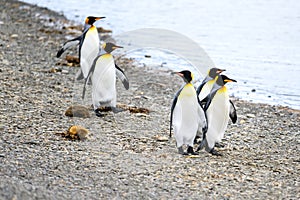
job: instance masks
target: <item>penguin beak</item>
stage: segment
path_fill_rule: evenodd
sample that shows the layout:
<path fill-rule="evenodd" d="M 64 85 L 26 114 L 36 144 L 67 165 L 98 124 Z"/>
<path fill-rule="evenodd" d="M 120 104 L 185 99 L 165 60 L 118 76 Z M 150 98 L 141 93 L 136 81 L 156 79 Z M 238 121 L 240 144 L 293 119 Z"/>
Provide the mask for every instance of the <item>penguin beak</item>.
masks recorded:
<path fill-rule="evenodd" d="M 238 82 L 236 80 L 232 79 L 226 79 L 223 81 L 228 82 Z"/>
<path fill-rule="evenodd" d="M 95 19 L 96 21 L 102 19 L 107 18 L 105 17 L 96 17 Z"/>
<path fill-rule="evenodd" d="M 219 74 L 227 70 L 223 69 L 218 69 L 217 72 Z"/>
<path fill-rule="evenodd" d="M 176 74 L 180 76 L 181 77 L 185 76 L 181 73 L 179 72 L 173 72 L 171 73 L 172 75 Z"/>
<path fill-rule="evenodd" d="M 118 46 L 116 45 L 111 48 L 114 50 L 118 48 L 124 48 L 122 46 Z"/>

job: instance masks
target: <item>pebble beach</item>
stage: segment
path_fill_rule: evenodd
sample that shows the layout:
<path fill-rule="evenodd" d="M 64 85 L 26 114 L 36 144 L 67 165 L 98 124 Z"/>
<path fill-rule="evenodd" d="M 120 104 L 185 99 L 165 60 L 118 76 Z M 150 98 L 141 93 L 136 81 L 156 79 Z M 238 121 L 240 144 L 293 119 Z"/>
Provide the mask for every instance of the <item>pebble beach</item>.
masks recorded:
<path fill-rule="evenodd" d="M 300 111 L 287 107 L 253 103 L 237 99 L 232 99 L 236 105 L 238 117 L 237 125 L 230 123 L 218 150 L 223 156 L 214 156 L 202 150 L 198 156 L 183 156 L 178 154 L 174 138 L 169 138 L 169 128 L 170 106 L 174 95 L 182 83 L 182 79 L 165 70 L 152 69 L 147 67 L 137 67 L 134 60 L 118 58 L 117 63 L 125 72 L 130 81 L 130 89 L 126 91 L 121 82 L 117 80 L 118 103 L 133 108 L 142 108 L 148 111 L 135 113 L 128 110 L 115 114 L 107 112 L 104 117 L 96 117 L 90 108 L 92 103 L 87 100 L 81 103 L 91 113 L 85 118 L 65 116 L 65 111 L 71 106 L 79 103 L 73 98 L 83 84 L 75 82 L 74 78 L 79 66 L 67 63 L 64 59 L 69 54 L 77 56 L 76 48 L 67 52 L 60 58 L 56 58 L 56 54 L 62 43 L 80 33 L 80 28 L 60 14 L 47 9 L 16 1 L 0 0 L 1 9 L 0 22 L 0 78 L 1 82 L 0 105 L 0 199 L 217 199 L 300 199 Z M 83 140 L 64 137 L 64 133 L 73 125 L 80 125 L 89 130 L 89 135 Z"/>

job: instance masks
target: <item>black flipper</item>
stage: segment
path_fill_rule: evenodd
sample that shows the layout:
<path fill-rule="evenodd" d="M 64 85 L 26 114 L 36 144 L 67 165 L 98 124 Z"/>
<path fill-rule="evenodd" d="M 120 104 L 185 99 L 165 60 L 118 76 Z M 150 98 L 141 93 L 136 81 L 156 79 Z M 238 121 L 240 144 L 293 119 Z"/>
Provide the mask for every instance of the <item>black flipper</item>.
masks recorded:
<path fill-rule="evenodd" d="M 203 81 L 198 87 L 196 91 L 197 95 L 199 95 L 202 89 L 206 82 Z"/>
<path fill-rule="evenodd" d="M 201 102 L 200 100 L 200 105 L 204 108 L 208 100 L 209 96 L 208 94 Z"/>
<path fill-rule="evenodd" d="M 208 128 L 207 116 L 205 111 L 200 100 L 198 95 L 197 94 L 197 99 L 198 103 L 200 106 L 200 107 L 203 111 L 205 115 L 206 122 L 205 126 L 202 127 L 202 132 L 203 134 L 207 132 Z"/>
<path fill-rule="evenodd" d="M 237 116 L 236 109 L 232 101 L 230 100 L 229 99 L 230 105 L 230 110 L 229 115 L 233 123 L 235 124 L 237 120 Z"/>
<path fill-rule="evenodd" d="M 173 114 L 174 109 L 176 105 L 178 98 L 178 97 L 184 86 L 182 87 L 181 87 L 179 91 L 176 92 L 178 93 L 176 93 L 172 103 L 171 109 L 170 124 L 170 132 L 169 137 L 173 136 L 172 135 L 171 131 L 172 129 Z"/>
<path fill-rule="evenodd" d="M 96 63 L 98 59 L 98 58 L 102 56 L 102 54 L 101 54 L 99 55 L 95 58 L 91 67 L 88 74 L 86 79 L 85 80 L 83 89 L 82 98 L 83 99 L 84 99 L 86 88 L 86 86 L 88 82 L 89 78 L 90 80 L 91 73 L 92 75 L 95 69 Z"/>
<path fill-rule="evenodd" d="M 56 57 L 58 58 L 68 49 L 73 46 L 80 44 L 83 37 L 83 35 L 80 35 L 80 36 L 73 39 L 69 40 L 64 43 L 62 47 L 57 53 Z"/>
<path fill-rule="evenodd" d="M 210 105 L 212 100 L 213 99 L 215 95 L 218 90 L 215 90 L 215 91 L 209 94 L 205 99 L 206 102 L 204 107 L 204 111 L 206 112 Z"/>
<path fill-rule="evenodd" d="M 197 95 L 199 95 L 204 85 L 210 80 L 212 79 L 208 76 L 206 76 L 205 79 L 203 79 L 202 83 L 199 85 L 196 91 Z"/>
<path fill-rule="evenodd" d="M 117 77 L 121 80 L 123 85 L 127 91 L 129 88 L 129 81 L 123 70 L 120 68 L 115 64 L 116 72 Z"/>

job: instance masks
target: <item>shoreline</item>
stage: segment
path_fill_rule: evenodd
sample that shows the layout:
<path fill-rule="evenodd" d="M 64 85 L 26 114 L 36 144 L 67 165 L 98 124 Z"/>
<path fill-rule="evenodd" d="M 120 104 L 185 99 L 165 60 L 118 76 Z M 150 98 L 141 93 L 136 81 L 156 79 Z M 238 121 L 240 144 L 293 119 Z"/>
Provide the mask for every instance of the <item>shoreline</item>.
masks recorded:
<path fill-rule="evenodd" d="M 215 36 L 214 31 L 208 35 L 208 39 L 202 36 L 205 32 L 211 32 L 211 29 L 217 28 L 211 22 L 211 25 L 207 26 L 203 33 L 200 27 L 200 26 L 193 28 L 188 24 L 187 25 L 192 29 L 188 32 L 192 33 L 192 40 L 198 41 L 200 45 L 204 44 L 208 42 L 208 46 L 204 48 L 215 63 L 220 67 L 222 66 L 227 68 L 228 75 L 236 77 L 238 81 L 238 87 L 234 87 L 234 95 L 238 98 L 257 103 L 266 103 L 272 105 L 279 105 L 288 106 L 299 110 L 300 108 L 298 104 L 300 100 L 295 92 L 295 91 L 299 91 L 299 87 L 295 87 L 292 91 L 287 89 L 289 88 L 284 86 L 284 77 L 287 75 L 282 70 L 281 64 L 286 65 L 280 62 L 285 59 L 283 58 L 279 59 L 273 58 L 270 64 L 266 64 L 270 61 L 265 62 L 259 55 L 253 55 L 246 59 L 247 51 L 244 52 L 243 49 L 236 49 L 236 53 L 229 53 L 229 55 L 221 49 L 223 45 L 217 45 L 218 38 L 211 40 Z M 118 37 L 135 30 L 137 24 L 133 23 L 122 23 L 121 16 L 126 16 L 130 19 L 134 19 L 126 12 L 121 9 L 119 13 L 113 17 L 106 14 L 108 18 L 101 22 L 97 22 L 96 25 L 103 26 L 114 30 L 114 36 Z M 175 55 L 168 55 L 162 52 L 158 51 L 145 50 L 145 54 L 152 54 L 152 58 L 143 58 L 144 54 L 138 51 L 136 53 L 132 52 L 137 59 L 142 60 L 146 65 L 151 64 L 159 65 L 165 62 L 164 66 L 177 68 L 177 64 L 172 61 L 177 59 Z M 51 3 L 42 2 L 36 3 L 39 5 L 47 7 L 64 14 L 78 24 L 82 24 L 83 19 L 81 14 L 88 13 L 89 6 L 85 7 L 85 9 L 80 9 L 77 11 L 73 11 L 67 6 L 61 7 L 57 0 Z M 272 71 L 281 71 L 281 80 L 280 78 L 276 81 L 269 81 L 262 77 L 263 71 L 262 69 L 266 69 Z M 237 48 L 236 46 L 239 42 L 243 42 L 241 45 L 247 46 L 242 39 L 239 41 L 233 38 L 237 37 L 230 37 L 225 39 L 227 41 L 220 40 L 221 43 L 228 41 L 232 41 L 231 48 Z M 176 25 L 169 24 L 167 27 L 171 28 L 172 26 L 179 34 L 184 33 L 190 35 L 185 29 L 175 28 L 183 21 L 177 20 Z M 218 52 L 215 51 L 220 51 L 220 53 L 228 56 L 229 61 L 224 60 L 217 56 Z M 236 28 L 227 27 L 232 31 L 236 30 L 236 34 L 240 34 L 240 31 L 238 27 L 243 27 L 244 23 Z M 203 17 L 200 22 L 206 18 L 206 21 L 216 17 L 213 13 L 208 19 L 200 13 L 197 14 Z M 252 38 L 252 45 L 248 48 L 255 47 L 260 42 Z M 239 61 L 237 61 L 242 58 L 246 61 L 245 66 L 240 66 Z M 225 6 L 224 10 L 229 9 L 229 10 L 238 8 L 240 6 L 237 5 L 229 8 Z M 163 13 L 163 17 L 172 16 L 172 12 Z M 251 18 L 251 13 L 247 12 L 241 15 L 244 17 L 247 16 Z M 292 53 L 287 55 L 287 56 L 291 55 L 293 65 L 296 64 Z M 266 47 L 265 55 L 273 50 Z M 123 44 L 130 43 L 133 48 L 135 42 L 122 42 Z M 163 27 L 163 22 L 157 22 L 158 26 Z M 206 3 L 204 7 L 209 9 L 211 5 Z M 107 12 L 102 12 L 101 9 L 97 9 L 100 15 Z M 294 43 L 286 44 L 288 49 Z M 174 5 L 174 10 L 179 8 L 175 5 L 180 5 L 180 3 Z M 261 9 L 267 9 L 268 5 L 262 4 L 266 7 Z M 222 29 L 221 25 L 222 30 L 219 31 L 226 33 L 227 31 Z M 252 63 L 254 60 L 258 60 L 256 64 Z M 256 65 L 261 66 L 256 69 L 254 68 Z M 173 40 L 170 36 L 170 41 L 177 40 L 174 38 Z M 108 2 L 102 2 L 105 6 Z M 280 38 L 284 41 L 284 35 Z M 268 37 L 266 37 L 264 41 L 268 41 Z M 158 19 L 154 16 L 153 21 Z M 156 45 L 153 40 L 151 44 Z M 277 51 L 279 58 L 281 54 Z M 142 8 L 144 4 L 139 4 Z M 255 48 L 251 50 L 255 53 Z M 180 65 L 185 65 L 185 63 L 181 63 Z M 263 25 L 260 30 L 264 29 Z M 196 64 L 197 67 L 202 65 Z M 243 8 L 239 8 L 240 12 Z M 222 20 L 218 22 L 222 24 Z M 183 45 L 175 45 L 179 47 Z M 271 59 L 273 55 L 269 55 Z M 285 14 L 290 15 L 290 12 Z M 139 26 L 144 24 L 137 23 L 139 24 Z M 224 24 L 225 28 L 228 25 Z M 140 41 L 139 44 L 144 42 Z M 73 7 L 77 5 L 77 2 Z M 256 4 L 252 5 L 256 7 Z M 194 8 L 188 8 L 192 10 Z M 260 32 L 258 29 L 258 35 Z M 138 34 L 142 36 L 144 34 Z M 241 55 L 239 52 L 243 52 Z M 188 58 L 190 57 L 186 56 L 184 57 Z M 192 57 L 190 61 L 193 61 Z M 194 5 L 199 5 L 198 3 Z M 113 21 L 117 19 L 120 20 Z M 226 13 L 224 13 L 226 17 Z M 128 21 L 132 22 L 132 20 Z"/>
<path fill-rule="evenodd" d="M 192 199 L 251 199 L 255 198 L 278 199 L 300 199 L 300 172 L 299 163 L 300 111 L 282 106 L 274 106 L 234 99 L 238 114 L 238 122 L 235 126 L 230 123 L 222 141 L 223 147 L 218 149 L 224 156 L 216 157 L 202 151 L 197 158 L 185 157 L 177 154 L 174 138 L 160 142 L 157 137 L 168 136 L 170 106 L 174 95 L 182 83 L 181 79 L 166 72 L 162 72 L 134 66 L 130 60 L 122 59 L 116 61 L 130 79 L 130 90 L 125 90 L 121 83 L 117 80 L 118 103 L 150 109 L 150 114 L 134 114 L 127 111 L 115 115 L 108 113 L 104 118 L 97 118 L 90 112 L 92 117 L 85 119 L 64 117 L 65 110 L 76 102 L 73 96 L 81 85 L 74 82 L 74 76 L 79 67 L 57 65 L 67 54 L 76 55 L 76 50 L 67 51 L 60 60 L 55 58 L 56 53 L 62 43 L 66 40 L 65 33 L 78 34 L 73 28 L 74 24 L 58 13 L 21 2 L 0 0 L 3 10 L 0 16 L 1 26 L 0 44 L 4 50 L 0 53 L 1 71 L 1 107 L 0 164 L 0 174 L 2 178 L 0 185 L 0 199 L 109 199 L 113 198 L 128 199 L 183 199 L 187 198 Z M 58 134 L 65 131 L 73 124 L 84 125 L 91 133 L 86 141 L 65 139 Z M 83 105 L 88 107 L 91 103 L 87 102 Z"/>

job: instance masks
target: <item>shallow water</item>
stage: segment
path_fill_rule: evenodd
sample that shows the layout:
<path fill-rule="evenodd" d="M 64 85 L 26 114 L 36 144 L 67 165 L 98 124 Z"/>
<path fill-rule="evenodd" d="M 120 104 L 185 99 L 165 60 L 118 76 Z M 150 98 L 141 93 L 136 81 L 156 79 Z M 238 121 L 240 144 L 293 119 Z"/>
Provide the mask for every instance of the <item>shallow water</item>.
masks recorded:
<path fill-rule="evenodd" d="M 28 2 L 60 12 L 70 19 L 82 23 L 85 17 L 89 15 L 106 16 L 105 20 L 95 25 L 114 30 L 114 35 L 123 35 L 132 30 L 146 28 L 167 29 L 184 35 L 197 43 L 208 55 L 214 65 L 227 70 L 226 74 L 230 77 L 236 79 L 239 83 L 229 85 L 231 94 L 242 99 L 253 101 L 278 105 L 278 104 L 300 109 L 300 86 L 299 82 L 300 68 L 300 42 L 299 38 L 300 28 L 300 3 L 295 0 L 285 0 L 263 1 L 259 0 L 249 1 L 238 1 L 229 0 L 221 1 L 213 0 L 209 1 L 183 0 L 174 2 L 153 0 L 154 1 L 112 0 L 60 1 L 55 0 L 25 0 Z M 182 68 L 192 66 L 186 62 L 187 58 L 181 58 L 176 54 L 155 49 L 132 51 L 128 56 L 134 57 L 142 63 L 158 67 L 162 66 L 173 69 L 178 68 L 178 64 Z M 171 39 L 170 44 L 177 46 L 179 40 Z M 151 55 L 151 59 L 144 57 L 144 54 Z M 195 54 L 192 48 L 191 53 Z M 133 40 L 131 45 L 135 45 Z"/>

